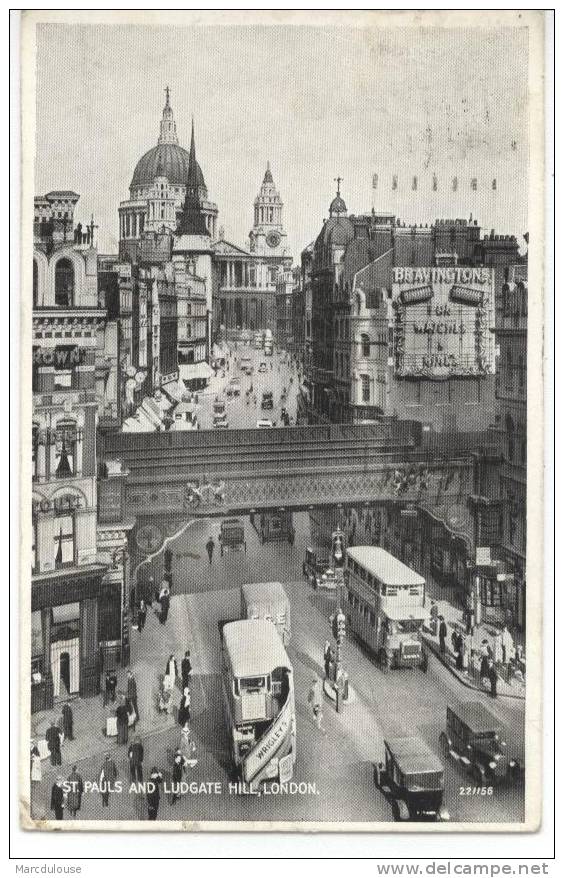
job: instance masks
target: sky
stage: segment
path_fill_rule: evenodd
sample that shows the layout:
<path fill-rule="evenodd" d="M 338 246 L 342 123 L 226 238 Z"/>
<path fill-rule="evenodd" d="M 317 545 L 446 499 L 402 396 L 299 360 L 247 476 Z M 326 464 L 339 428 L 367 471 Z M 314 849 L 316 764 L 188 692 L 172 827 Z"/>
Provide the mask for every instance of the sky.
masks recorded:
<path fill-rule="evenodd" d="M 430 223 L 436 218 L 475 218 L 486 231 L 521 236 L 527 229 L 527 34 L 524 28 L 473 29 L 277 26 L 168 26 L 46 24 L 38 25 L 35 194 L 70 188 L 81 195 L 74 217 L 84 222 L 94 213 L 101 253 L 117 252 L 118 204 L 129 197 L 129 185 L 137 160 L 157 142 L 165 85 L 169 85 L 180 144 L 189 149 L 191 117 L 195 120 L 197 156 L 227 239 L 244 246 L 253 221 L 253 206 L 268 160 L 284 205 L 284 223 L 294 260 L 318 234 L 341 176 L 341 191 L 350 213 L 390 211 L 407 223 Z M 471 189 L 470 179 L 477 178 L 477 191 Z"/>

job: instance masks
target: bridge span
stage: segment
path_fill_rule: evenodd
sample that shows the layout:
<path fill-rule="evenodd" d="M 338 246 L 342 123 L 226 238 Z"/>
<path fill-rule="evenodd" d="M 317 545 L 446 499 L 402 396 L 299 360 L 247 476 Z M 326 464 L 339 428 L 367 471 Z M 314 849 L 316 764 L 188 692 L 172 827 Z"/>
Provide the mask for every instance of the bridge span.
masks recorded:
<path fill-rule="evenodd" d="M 420 505 L 440 519 L 456 508 L 461 531 L 470 526 L 468 496 L 480 492 L 479 481 L 485 460 L 498 452 L 494 433 L 427 433 L 417 421 L 390 421 L 372 425 L 339 424 L 290 428 L 143 433 L 118 433 L 106 435 L 101 446 L 102 461 L 119 460 L 125 472 L 125 511 L 137 520 L 133 536 L 142 555 L 152 551 L 161 537 L 176 531 L 185 520 L 200 516 L 229 516 L 270 509 L 304 510 L 319 506 L 388 502 Z M 100 479 L 100 514 L 104 515 L 104 499 L 112 490 L 111 479 Z"/>

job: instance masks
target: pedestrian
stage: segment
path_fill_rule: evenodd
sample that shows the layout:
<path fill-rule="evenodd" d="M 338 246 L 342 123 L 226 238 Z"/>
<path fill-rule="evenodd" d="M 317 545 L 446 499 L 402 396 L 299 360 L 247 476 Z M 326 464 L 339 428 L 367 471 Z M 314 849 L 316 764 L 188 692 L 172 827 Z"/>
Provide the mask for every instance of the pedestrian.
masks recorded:
<path fill-rule="evenodd" d="M 466 632 L 468 636 L 472 636 L 474 631 L 474 611 L 473 607 L 468 607 L 466 614 Z"/>
<path fill-rule="evenodd" d="M 185 758 L 179 748 L 174 756 L 172 771 L 172 786 L 170 802 L 172 806 L 176 801 L 180 799 L 180 786 L 185 768 L 186 763 Z"/>
<path fill-rule="evenodd" d="M 163 779 L 162 773 L 154 766 L 151 771 L 147 794 L 148 818 L 150 820 L 156 820 L 157 818 L 160 801 L 160 785 Z"/>
<path fill-rule="evenodd" d="M 183 691 L 183 695 L 180 704 L 178 715 L 178 721 L 181 726 L 184 726 L 190 719 L 191 696 L 189 687 L 185 686 Z"/>
<path fill-rule="evenodd" d="M 326 640 L 324 649 L 323 660 L 324 658 L 325 677 L 327 678 L 329 677 L 330 663 L 332 657 L 332 653 L 330 641 Z"/>
<path fill-rule="evenodd" d="M 192 668 L 190 657 L 190 650 L 187 650 L 183 659 L 182 660 L 181 665 L 182 685 L 183 689 L 189 686 Z"/>
<path fill-rule="evenodd" d="M 322 709 L 322 690 L 321 681 L 316 677 L 314 677 L 308 697 L 308 701 L 311 705 L 313 717 L 315 723 L 319 731 L 326 733 L 322 725 L 323 716 Z"/>
<path fill-rule="evenodd" d="M 135 712 L 136 717 L 136 721 L 140 718 L 138 704 L 136 680 L 132 671 L 129 669 L 127 679 L 127 698 Z"/>
<path fill-rule="evenodd" d="M 138 625 L 138 630 L 140 634 L 142 632 L 146 622 L 147 613 L 147 609 L 145 601 L 141 599 L 138 611 L 137 619 Z"/>
<path fill-rule="evenodd" d="M 50 808 L 54 811 L 56 820 L 63 820 L 64 799 L 65 795 L 63 785 L 64 781 L 62 776 L 59 775 L 52 788 Z"/>
<path fill-rule="evenodd" d="M 130 777 L 132 782 L 143 782 L 143 770 L 142 766 L 144 755 L 144 749 L 139 737 L 136 737 L 130 746 L 128 751 L 128 755 L 130 771 Z"/>
<path fill-rule="evenodd" d="M 117 726 L 117 744 L 126 744 L 128 740 L 129 716 L 126 704 L 124 699 L 121 700 L 116 710 Z"/>
<path fill-rule="evenodd" d="M 210 566 L 212 563 L 213 555 L 215 544 L 212 536 L 210 536 L 206 544 L 206 549 L 208 556 Z"/>
<path fill-rule="evenodd" d="M 165 667 L 164 679 L 163 682 L 164 688 L 170 690 L 174 687 L 178 674 L 178 666 L 174 654 L 170 654 L 169 658 Z"/>
<path fill-rule="evenodd" d="M 498 676 L 494 661 L 490 658 L 488 661 L 488 671 L 487 675 L 490 682 L 490 695 L 493 699 L 497 697 L 497 688 Z"/>
<path fill-rule="evenodd" d="M 52 720 L 50 727 L 48 728 L 45 736 L 50 754 L 51 765 L 61 765 L 61 731 L 57 725 Z"/>
<path fill-rule="evenodd" d="M 63 732 L 66 740 L 74 740 L 73 731 L 73 715 L 72 710 L 68 702 L 63 705 L 62 711 L 63 725 Z"/>
<path fill-rule="evenodd" d="M 459 632 L 457 632 L 456 645 L 456 669 L 462 671 L 463 669 L 463 658 L 464 640 L 462 634 Z"/>
<path fill-rule="evenodd" d="M 447 626 L 443 616 L 441 614 L 439 617 L 439 632 L 440 652 L 443 656 L 445 654 L 446 650 L 445 642 L 447 634 Z"/>
<path fill-rule="evenodd" d="M 40 753 L 36 741 L 32 739 L 30 747 L 30 775 L 31 783 L 41 783 L 42 779 L 42 769 Z"/>
<path fill-rule="evenodd" d="M 82 797 L 84 790 L 84 783 L 80 774 L 78 772 L 75 764 L 67 780 L 68 787 L 67 798 L 67 806 L 70 816 L 74 819 L 78 811 L 80 810 Z"/>
<path fill-rule="evenodd" d="M 105 684 L 104 705 L 105 706 L 110 702 L 115 703 L 117 684 L 117 677 L 114 669 L 108 669 L 106 672 Z"/>
<path fill-rule="evenodd" d="M 186 760 L 193 758 L 196 751 L 196 747 L 191 737 L 191 732 L 188 721 L 186 721 L 182 728 L 180 736 L 179 748 Z"/>
<path fill-rule="evenodd" d="M 167 585 L 163 585 L 159 594 L 159 599 L 161 607 L 159 618 L 160 624 L 165 624 L 167 619 L 170 605 L 170 593 Z"/>
<path fill-rule="evenodd" d="M 118 775 L 116 764 L 111 758 L 109 752 L 105 754 L 105 759 L 100 771 L 99 778 L 99 787 L 102 798 L 102 804 L 105 808 L 109 806 L 109 797 L 113 785 L 117 779 Z"/>
<path fill-rule="evenodd" d="M 512 661 L 514 654 L 514 644 L 512 636 L 510 633 L 506 624 L 504 624 L 501 634 L 502 662 L 504 664 L 508 664 L 511 659 Z"/>

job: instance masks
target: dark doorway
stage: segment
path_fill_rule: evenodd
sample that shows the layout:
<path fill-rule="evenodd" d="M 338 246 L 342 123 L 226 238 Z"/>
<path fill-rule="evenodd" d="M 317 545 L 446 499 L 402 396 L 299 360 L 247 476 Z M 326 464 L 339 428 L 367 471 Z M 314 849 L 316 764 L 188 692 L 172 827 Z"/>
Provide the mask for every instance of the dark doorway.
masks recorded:
<path fill-rule="evenodd" d="M 62 652 L 60 656 L 60 678 L 62 682 L 66 688 L 66 694 L 70 694 L 70 656 L 68 652 Z"/>

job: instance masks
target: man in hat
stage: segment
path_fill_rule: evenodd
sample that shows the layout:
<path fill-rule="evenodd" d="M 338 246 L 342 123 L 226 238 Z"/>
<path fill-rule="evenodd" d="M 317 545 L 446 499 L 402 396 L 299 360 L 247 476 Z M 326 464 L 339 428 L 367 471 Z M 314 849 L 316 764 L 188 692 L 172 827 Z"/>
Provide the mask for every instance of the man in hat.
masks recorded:
<path fill-rule="evenodd" d="M 138 721 L 139 717 L 140 718 L 138 706 L 137 695 L 137 687 L 136 680 L 131 670 L 129 670 L 127 680 L 127 698 L 135 712 Z"/>
<path fill-rule="evenodd" d="M 143 782 L 143 770 L 142 766 L 144 755 L 144 749 L 139 737 L 136 737 L 132 744 L 129 746 L 128 755 L 130 770 L 130 777 L 132 782 Z"/>
<path fill-rule="evenodd" d="M 66 740 L 74 740 L 73 731 L 73 715 L 72 710 L 69 703 L 67 701 L 63 706 L 62 710 L 63 726 L 63 732 Z"/>
<path fill-rule="evenodd" d="M 51 799 L 50 808 L 54 811 L 56 820 L 63 820 L 64 792 L 63 785 L 64 781 L 62 776 L 58 774 L 57 779 L 53 785 L 51 793 Z"/>
<path fill-rule="evenodd" d="M 439 615 L 439 632 L 440 652 L 443 656 L 447 650 L 445 644 L 447 633 L 447 626 L 443 615 Z"/>
<path fill-rule="evenodd" d="M 81 801 L 84 790 L 84 783 L 82 777 L 77 771 L 76 765 L 74 765 L 72 771 L 67 780 L 69 787 L 67 797 L 67 806 L 70 816 L 74 819 L 81 806 Z"/>
<path fill-rule="evenodd" d="M 46 739 L 48 747 L 50 753 L 51 765 L 61 765 L 61 732 L 58 726 L 52 721 L 50 726 L 47 730 L 46 735 Z"/>
<path fill-rule="evenodd" d="M 111 759 L 109 751 L 107 752 L 99 774 L 99 786 L 102 798 L 102 805 L 106 807 L 109 806 L 109 797 L 111 789 L 111 785 L 115 782 L 118 776 L 117 768 L 114 761 Z"/>

